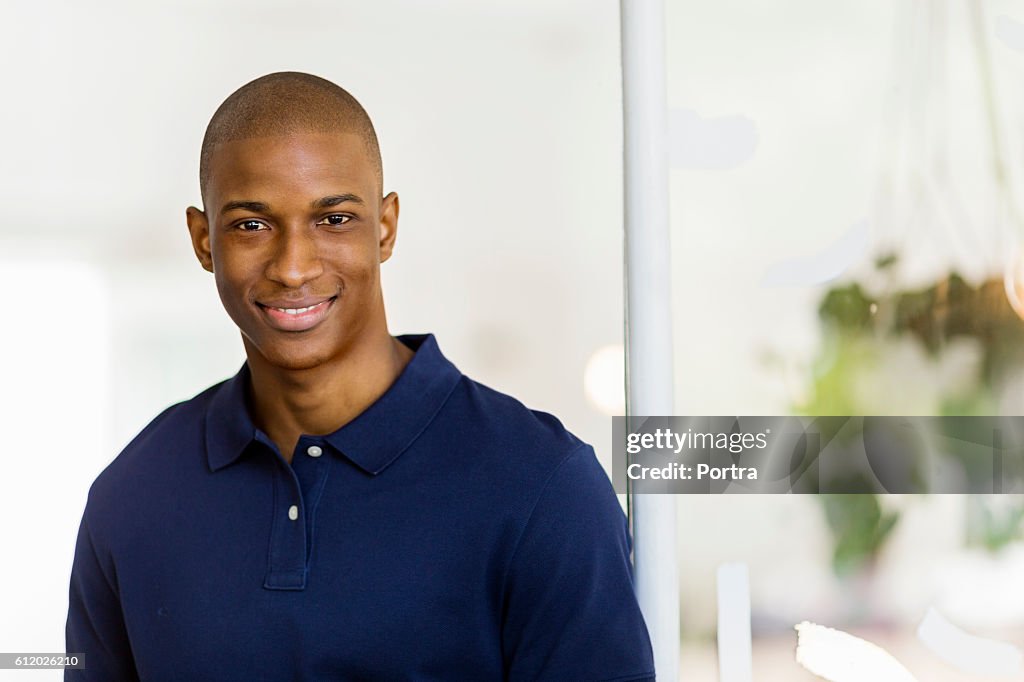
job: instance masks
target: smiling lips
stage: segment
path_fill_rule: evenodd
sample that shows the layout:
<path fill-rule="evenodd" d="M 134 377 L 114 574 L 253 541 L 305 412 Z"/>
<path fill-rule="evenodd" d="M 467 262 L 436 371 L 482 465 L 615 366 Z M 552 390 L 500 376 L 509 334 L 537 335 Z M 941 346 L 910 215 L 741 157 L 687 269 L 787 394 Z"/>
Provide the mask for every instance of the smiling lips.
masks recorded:
<path fill-rule="evenodd" d="M 293 302 L 275 301 L 257 304 L 272 327 L 285 331 L 304 331 L 310 329 L 320 323 L 326 316 L 336 297 L 325 299 L 307 299 Z"/>

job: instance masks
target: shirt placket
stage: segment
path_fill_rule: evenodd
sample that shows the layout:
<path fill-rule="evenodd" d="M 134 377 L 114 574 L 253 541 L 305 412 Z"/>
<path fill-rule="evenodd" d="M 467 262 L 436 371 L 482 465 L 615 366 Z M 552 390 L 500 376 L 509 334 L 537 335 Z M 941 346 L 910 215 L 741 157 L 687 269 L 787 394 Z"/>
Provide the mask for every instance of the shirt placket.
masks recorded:
<path fill-rule="evenodd" d="M 290 466 L 277 452 L 276 447 L 271 446 L 277 456 L 273 480 L 274 488 L 272 518 L 268 563 L 264 588 L 278 590 L 305 590 L 314 533 L 315 514 L 325 482 L 328 468 L 323 444 L 303 436 L 299 441 Z"/>

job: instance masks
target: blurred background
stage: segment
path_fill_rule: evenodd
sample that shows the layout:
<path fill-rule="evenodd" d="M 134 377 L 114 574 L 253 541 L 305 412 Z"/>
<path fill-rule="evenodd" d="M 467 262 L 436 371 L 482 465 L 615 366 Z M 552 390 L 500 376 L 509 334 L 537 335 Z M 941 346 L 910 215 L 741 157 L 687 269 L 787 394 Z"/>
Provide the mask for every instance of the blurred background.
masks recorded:
<path fill-rule="evenodd" d="M 5 85 L 0 117 L 0 285 L 12 308 L 3 324 L 0 424 L 10 440 L 0 481 L 0 532 L 5 544 L 0 570 L 0 651 L 61 651 L 75 536 L 90 482 L 157 412 L 235 373 L 244 359 L 239 334 L 221 307 L 212 279 L 194 260 L 183 217 L 186 205 L 199 205 L 198 156 L 205 125 L 220 102 L 239 85 L 270 71 L 303 70 L 334 80 L 359 98 L 375 122 L 384 160 L 385 190 L 400 193 L 402 208 L 395 256 L 382 269 L 392 334 L 434 332 L 442 349 L 466 374 L 560 418 L 610 465 L 611 414 L 622 413 L 622 165 L 618 3 L 611 0 L 381 0 L 371 3 L 337 0 L 222 0 L 149 2 L 10 0 L 0 8 L 0 53 Z M 704 2 L 667 0 L 676 414 L 1020 414 L 1024 404 L 1024 277 L 1021 169 L 1024 145 L 1024 7 L 1006 0 Z M 929 605 L 966 630 L 1024 646 L 1024 549 L 1019 530 L 1024 507 L 1018 497 L 924 496 L 689 496 L 678 498 L 684 680 L 717 680 L 715 574 L 722 561 L 742 561 L 750 568 L 755 680 L 812 679 L 793 662 L 794 624 L 805 619 L 852 631 L 885 646 L 923 680 L 978 680 L 941 662 L 913 637 Z"/>

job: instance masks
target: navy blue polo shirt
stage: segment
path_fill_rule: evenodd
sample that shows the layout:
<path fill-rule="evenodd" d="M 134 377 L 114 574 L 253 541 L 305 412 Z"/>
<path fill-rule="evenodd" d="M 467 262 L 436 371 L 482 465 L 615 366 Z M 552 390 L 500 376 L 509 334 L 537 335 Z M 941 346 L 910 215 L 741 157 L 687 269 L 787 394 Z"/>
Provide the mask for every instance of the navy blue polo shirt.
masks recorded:
<path fill-rule="evenodd" d="M 397 337 L 416 352 L 393 385 L 359 416 L 330 435 L 301 435 L 290 464 L 251 419 L 247 404 L 251 376 L 246 363 L 234 377 L 162 412 L 104 469 L 91 486 L 80 527 L 71 578 L 66 651 L 84 653 L 85 671 L 66 671 L 64 679 L 104 681 L 413 680 L 629 681 L 654 679 L 651 643 L 633 592 L 628 530 L 615 494 L 591 447 L 568 432 L 554 416 L 534 410 L 461 374 L 429 334 Z"/>

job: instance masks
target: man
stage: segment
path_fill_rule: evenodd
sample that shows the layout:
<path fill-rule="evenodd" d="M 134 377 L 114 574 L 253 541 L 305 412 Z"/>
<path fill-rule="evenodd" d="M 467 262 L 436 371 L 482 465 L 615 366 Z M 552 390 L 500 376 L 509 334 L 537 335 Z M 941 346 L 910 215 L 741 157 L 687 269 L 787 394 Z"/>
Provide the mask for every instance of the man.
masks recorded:
<path fill-rule="evenodd" d="M 650 642 L 632 591 L 628 537 L 623 514 L 591 447 L 565 430 L 558 420 L 469 379 L 444 357 L 432 334 L 391 337 L 385 319 L 379 268 L 395 247 L 399 197 L 383 193 L 382 166 L 373 125 L 357 101 L 335 84 L 307 74 L 284 72 L 258 78 L 233 93 L 214 114 L 203 141 L 199 171 L 203 209 L 187 208 L 187 225 L 198 260 L 214 276 L 222 304 L 241 332 L 247 360 L 235 376 L 159 414 L 94 481 L 82 519 L 71 578 L 66 650 L 84 653 L 85 671 L 67 671 L 65 679 L 114 680 L 616 680 L 654 680 Z"/>

